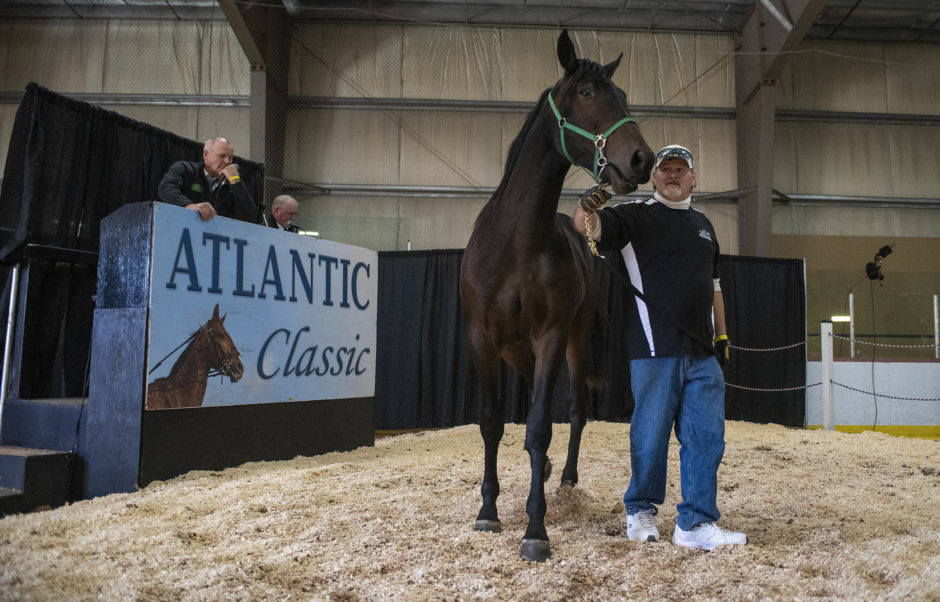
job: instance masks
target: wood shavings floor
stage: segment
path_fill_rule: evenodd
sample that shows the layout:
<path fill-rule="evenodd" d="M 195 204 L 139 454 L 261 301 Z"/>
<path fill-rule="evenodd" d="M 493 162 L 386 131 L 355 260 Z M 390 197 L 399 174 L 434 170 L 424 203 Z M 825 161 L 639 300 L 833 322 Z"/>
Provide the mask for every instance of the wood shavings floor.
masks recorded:
<path fill-rule="evenodd" d="M 559 489 L 568 425 L 555 425 L 550 457 L 556 469 L 549 483 L 547 524 L 554 554 L 545 564 L 527 563 L 518 557 L 526 516 L 529 470 L 522 425 L 507 425 L 500 456 L 502 534 L 480 533 L 471 529 L 481 500 L 482 444 L 477 425 L 379 438 L 375 447 L 288 461 L 252 463 L 223 471 L 198 471 L 127 494 L 116 494 L 56 509 L 0 519 L 0 600 L 286 600 L 592 600 L 621 599 L 718 600 L 741 599 L 940 600 L 940 442 L 892 437 L 874 433 L 850 434 L 728 422 L 726 455 L 719 474 L 719 506 L 724 527 L 749 533 L 750 545 L 706 552 L 678 548 L 669 543 L 679 494 L 678 445 L 670 445 L 670 478 L 659 520 L 662 543 L 634 543 L 625 538 L 621 498 L 628 481 L 628 424 L 590 422 L 582 444 L 579 487 Z"/>

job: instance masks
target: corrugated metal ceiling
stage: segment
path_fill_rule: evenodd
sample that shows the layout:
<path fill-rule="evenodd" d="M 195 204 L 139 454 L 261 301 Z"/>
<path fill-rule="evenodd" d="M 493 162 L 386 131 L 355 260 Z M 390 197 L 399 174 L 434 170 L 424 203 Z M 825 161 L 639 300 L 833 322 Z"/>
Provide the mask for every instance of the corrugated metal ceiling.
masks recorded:
<path fill-rule="evenodd" d="M 558 27 L 659 32 L 693 32 L 726 35 L 738 33 L 756 3 L 783 5 L 779 0 L 445 0 L 432 1 L 412 0 L 387 1 L 364 0 L 285 0 L 284 4 L 291 19 L 334 23 L 368 21 L 481 26 Z M 827 0 L 806 37 L 841 40 L 940 43 L 940 0 Z M 214 0 L 2 0 L 0 4 L 0 18 L 221 20 L 225 17 Z M 238 2 L 259 7 L 274 3 L 268 2 Z"/>

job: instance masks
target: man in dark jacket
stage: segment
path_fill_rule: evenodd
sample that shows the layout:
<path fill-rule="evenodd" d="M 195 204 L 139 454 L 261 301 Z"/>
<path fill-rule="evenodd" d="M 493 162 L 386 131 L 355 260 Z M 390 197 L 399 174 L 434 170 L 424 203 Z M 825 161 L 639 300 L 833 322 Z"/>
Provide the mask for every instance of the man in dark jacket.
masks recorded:
<path fill-rule="evenodd" d="M 233 164 L 234 148 L 225 138 L 216 137 L 205 142 L 202 162 L 179 161 L 173 164 L 164 176 L 158 188 L 160 201 L 196 211 L 204 222 L 218 215 L 253 223 L 259 223 L 260 209 L 251 197 L 245 185 L 240 178 L 237 166 Z"/>
<path fill-rule="evenodd" d="M 299 231 L 299 226 L 294 222 L 298 214 L 299 204 L 291 195 L 277 195 L 272 202 L 271 214 L 273 218 L 269 224 L 270 227 L 295 233 Z"/>

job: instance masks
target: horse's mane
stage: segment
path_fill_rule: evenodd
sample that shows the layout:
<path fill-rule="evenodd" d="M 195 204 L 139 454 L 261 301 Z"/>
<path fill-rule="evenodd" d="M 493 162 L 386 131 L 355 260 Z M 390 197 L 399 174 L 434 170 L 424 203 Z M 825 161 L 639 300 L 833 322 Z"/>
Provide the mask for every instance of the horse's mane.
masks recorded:
<path fill-rule="evenodd" d="M 579 65 L 572 76 L 572 81 L 579 81 L 583 80 L 590 81 L 599 81 L 609 79 L 609 75 L 599 63 L 589 59 L 583 58 L 578 60 Z"/>
<path fill-rule="evenodd" d="M 548 88 L 543 91 L 534 107 L 529 112 L 519 133 L 510 145 L 508 152 L 504 175 L 501 182 L 494 195 L 495 196 L 501 193 L 508 180 L 508 176 L 514 168 L 523 145 L 523 142 L 531 129 L 537 115 L 545 103 L 551 88 Z"/>
<path fill-rule="evenodd" d="M 481 222 L 482 219 L 492 211 L 496 201 L 501 198 L 509 179 L 509 175 L 514 168 L 520 153 L 523 146 L 523 142 L 531 129 L 542 107 L 545 103 L 551 88 L 548 88 L 543 91 L 535 105 L 529 112 L 522 127 L 516 137 L 510 145 L 508 152 L 504 173 L 500 183 L 488 202 L 483 208 L 475 221 L 475 226 Z"/>
<path fill-rule="evenodd" d="M 191 332 L 187 339 L 192 338 L 192 341 L 183 348 L 173 365 L 170 371 L 171 374 L 176 373 L 189 359 L 189 354 L 194 343 L 199 333 L 207 327 L 208 322 Z"/>

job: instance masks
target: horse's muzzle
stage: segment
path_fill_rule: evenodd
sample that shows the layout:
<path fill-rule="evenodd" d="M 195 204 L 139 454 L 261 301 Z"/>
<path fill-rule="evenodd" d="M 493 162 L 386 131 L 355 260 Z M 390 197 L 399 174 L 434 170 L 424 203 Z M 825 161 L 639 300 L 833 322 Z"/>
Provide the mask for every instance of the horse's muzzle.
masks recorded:
<path fill-rule="evenodd" d="M 244 369 L 243 365 L 239 359 L 229 362 L 225 362 L 222 371 L 229 377 L 231 382 L 237 382 L 244 374 Z"/>
<path fill-rule="evenodd" d="M 621 195 L 630 193 L 636 190 L 638 185 L 626 178 L 618 168 L 613 163 L 609 163 L 606 168 L 603 175 L 608 182 L 616 193 Z"/>

